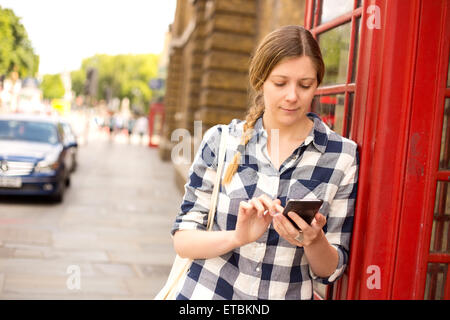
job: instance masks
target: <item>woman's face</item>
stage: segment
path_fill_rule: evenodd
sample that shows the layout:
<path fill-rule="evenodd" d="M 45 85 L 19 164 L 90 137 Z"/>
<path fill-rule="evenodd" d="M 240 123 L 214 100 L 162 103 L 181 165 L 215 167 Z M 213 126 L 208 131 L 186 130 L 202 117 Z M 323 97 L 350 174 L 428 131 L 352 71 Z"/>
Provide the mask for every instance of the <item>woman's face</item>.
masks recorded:
<path fill-rule="evenodd" d="M 265 117 L 275 125 L 286 127 L 301 123 L 306 117 L 306 113 L 308 112 L 317 87 L 317 72 L 311 58 L 304 56 L 291 58 L 282 60 L 275 66 L 263 85 L 263 93 L 265 108 Z"/>

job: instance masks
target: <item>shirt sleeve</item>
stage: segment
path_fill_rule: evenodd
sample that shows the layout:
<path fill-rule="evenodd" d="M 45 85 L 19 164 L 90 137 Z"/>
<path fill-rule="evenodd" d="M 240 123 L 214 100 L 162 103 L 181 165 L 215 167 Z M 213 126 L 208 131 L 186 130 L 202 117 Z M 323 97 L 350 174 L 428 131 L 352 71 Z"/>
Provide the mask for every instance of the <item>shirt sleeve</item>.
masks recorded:
<path fill-rule="evenodd" d="M 219 147 L 222 128 L 218 124 L 207 130 L 198 149 L 188 173 L 188 180 L 184 187 L 185 191 L 181 207 L 170 232 L 173 236 L 177 230 L 206 230 L 210 203 L 217 169 L 217 159 Z"/>
<path fill-rule="evenodd" d="M 356 143 L 352 142 L 353 146 L 350 153 L 344 153 L 345 158 L 351 155 L 349 163 L 344 171 L 343 177 L 335 195 L 332 201 L 331 201 L 326 225 L 324 229 L 326 238 L 329 242 L 338 252 L 338 264 L 335 271 L 328 277 L 319 277 L 309 268 L 310 275 L 315 280 L 324 284 L 328 284 L 332 283 L 342 276 L 348 263 L 349 255 L 350 242 L 353 225 L 353 221 L 358 181 L 359 161 L 359 155 Z"/>

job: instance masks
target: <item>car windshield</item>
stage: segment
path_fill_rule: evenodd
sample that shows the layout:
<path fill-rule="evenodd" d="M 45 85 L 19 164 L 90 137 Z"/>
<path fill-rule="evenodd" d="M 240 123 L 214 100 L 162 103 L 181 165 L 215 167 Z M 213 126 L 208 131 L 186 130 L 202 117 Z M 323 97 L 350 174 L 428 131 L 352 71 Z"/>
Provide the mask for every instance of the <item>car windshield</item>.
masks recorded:
<path fill-rule="evenodd" d="M 19 140 L 55 144 L 58 142 L 58 138 L 56 126 L 54 124 L 43 122 L 24 121 L 18 120 L 0 120 L 0 140 Z"/>

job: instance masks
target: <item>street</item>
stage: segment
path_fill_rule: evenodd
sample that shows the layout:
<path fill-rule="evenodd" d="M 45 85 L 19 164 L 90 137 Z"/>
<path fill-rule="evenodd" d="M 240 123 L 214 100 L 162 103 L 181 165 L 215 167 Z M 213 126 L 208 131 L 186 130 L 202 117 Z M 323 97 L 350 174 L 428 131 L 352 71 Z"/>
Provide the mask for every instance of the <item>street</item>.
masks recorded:
<path fill-rule="evenodd" d="M 78 168 L 71 178 L 71 185 L 66 191 L 63 203 L 59 204 L 27 198 L 0 198 L 0 299 L 152 299 L 163 285 L 167 277 L 175 255 L 170 234 L 170 230 L 183 196 L 175 186 L 174 170 L 170 162 L 162 162 L 159 158 L 157 149 L 148 147 L 135 136 L 130 142 L 125 136 L 116 136 L 114 141 L 110 141 L 106 132 L 91 132 L 87 143 L 83 143 L 78 149 Z"/>

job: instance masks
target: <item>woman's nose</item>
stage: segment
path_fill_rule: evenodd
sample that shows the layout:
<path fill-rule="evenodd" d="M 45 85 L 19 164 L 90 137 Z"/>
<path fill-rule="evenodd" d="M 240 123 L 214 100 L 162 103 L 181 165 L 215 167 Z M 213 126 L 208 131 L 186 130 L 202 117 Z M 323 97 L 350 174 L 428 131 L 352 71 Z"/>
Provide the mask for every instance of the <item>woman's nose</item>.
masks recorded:
<path fill-rule="evenodd" d="M 297 92 L 295 86 L 288 86 L 285 98 L 287 102 L 296 102 L 298 98 Z"/>

